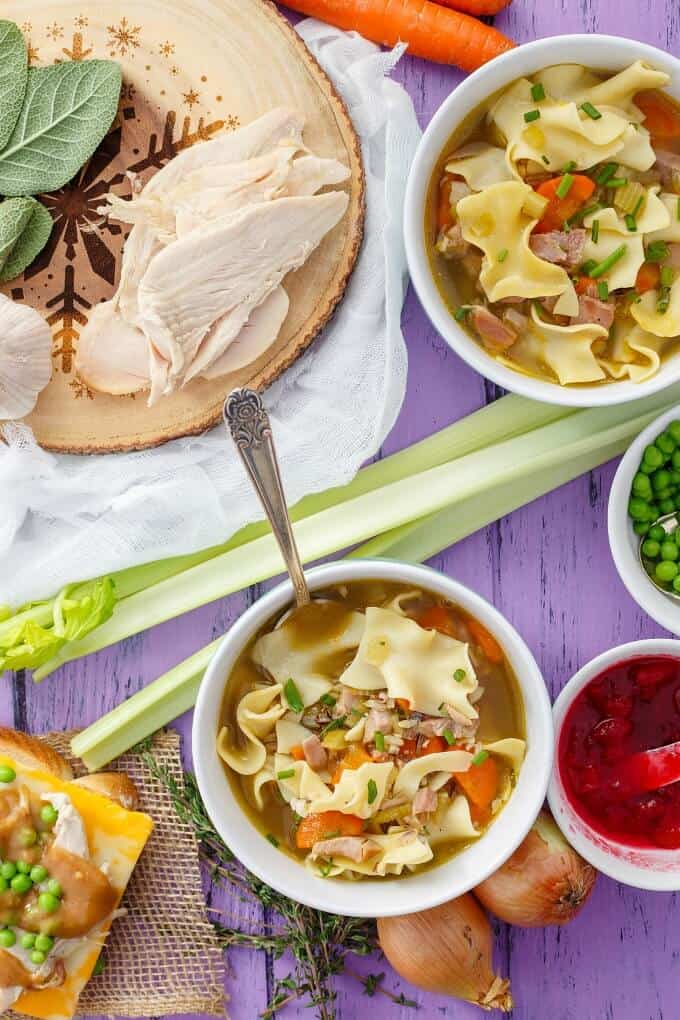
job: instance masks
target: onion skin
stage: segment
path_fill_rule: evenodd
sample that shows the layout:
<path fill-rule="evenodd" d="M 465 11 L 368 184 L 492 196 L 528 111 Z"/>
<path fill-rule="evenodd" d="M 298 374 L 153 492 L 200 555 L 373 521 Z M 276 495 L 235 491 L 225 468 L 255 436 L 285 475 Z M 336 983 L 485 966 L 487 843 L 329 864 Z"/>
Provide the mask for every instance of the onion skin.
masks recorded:
<path fill-rule="evenodd" d="M 523 927 L 535 927 L 566 924 L 577 915 L 591 894 L 597 877 L 597 871 L 579 856 L 566 841 L 550 815 L 542 810 L 525 840 L 505 864 L 492 876 L 475 888 L 474 894 L 489 911 L 505 922 Z"/>
<path fill-rule="evenodd" d="M 398 973 L 411 983 L 427 990 L 454 996 L 489 1010 L 494 1008 L 509 1012 L 513 1005 L 508 982 L 496 976 L 492 968 L 493 935 L 488 919 L 472 895 L 467 894 L 433 909 L 412 914 L 377 919 L 380 944 L 387 959 Z"/>

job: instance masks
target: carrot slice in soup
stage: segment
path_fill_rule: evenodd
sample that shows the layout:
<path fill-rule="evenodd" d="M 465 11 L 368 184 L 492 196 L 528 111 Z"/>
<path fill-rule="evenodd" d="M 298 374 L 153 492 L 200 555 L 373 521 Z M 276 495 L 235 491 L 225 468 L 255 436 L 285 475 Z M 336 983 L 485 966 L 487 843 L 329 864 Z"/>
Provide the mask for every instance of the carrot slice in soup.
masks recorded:
<path fill-rule="evenodd" d="M 303 749 L 301 745 L 296 745 L 290 748 L 290 754 L 295 761 L 304 761 L 305 757 Z"/>
<path fill-rule="evenodd" d="M 451 185 L 453 178 L 450 174 L 445 174 L 442 178 L 439 184 L 439 191 L 437 213 L 437 226 L 439 230 L 447 229 L 453 225 L 455 221 L 451 205 Z"/>
<path fill-rule="evenodd" d="M 486 657 L 493 663 L 499 664 L 503 661 L 504 655 L 502 648 L 496 640 L 484 626 L 472 617 L 467 620 L 467 625 L 474 642 L 479 646 Z"/>
<path fill-rule="evenodd" d="M 443 752 L 449 749 L 447 742 L 443 737 L 435 736 L 425 741 L 420 749 L 417 753 L 416 757 L 422 757 L 430 754 Z"/>
<path fill-rule="evenodd" d="M 372 757 L 359 745 L 350 748 L 336 767 L 331 780 L 334 785 L 338 783 L 342 774 L 345 769 L 357 769 L 364 764 L 373 761 Z"/>
<path fill-rule="evenodd" d="M 661 92 L 656 90 L 642 91 L 634 96 L 634 102 L 644 115 L 644 125 L 656 141 L 663 139 L 669 141 L 680 138 L 680 113 L 676 104 Z"/>
<path fill-rule="evenodd" d="M 496 796 L 498 785 L 498 768 L 493 758 L 489 755 L 484 761 L 477 765 L 472 764 L 467 772 L 454 773 L 454 778 L 465 794 L 472 805 L 479 809 L 487 809 Z"/>
<path fill-rule="evenodd" d="M 561 231 L 565 222 L 577 212 L 592 195 L 595 189 L 595 182 L 585 175 L 576 174 L 569 175 L 572 179 L 569 189 L 564 197 L 560 197 L 557 193 L 567 174 L 541 182 L 536 188 L 537 193 L 548 199 L 548 204 L 540 221 L 534 229 L 534 233 L 540 233 L 552 231 Z"/>
<path fill-rule="evenodd" d="M 296 833 L 296 844 L 299 849 L 311 849 L 317 841 L 336 836 L 349 836 L 360 835 L 364 829 L 364 820 L 356 816 L 336 811 L 329 811 L 316 814 L 311 814 L 302 819 Z"/>
<path fill-rule="evenodd" d="M 638 272 L 636 278 L 635 289 L 639 294 L 643 294 L 648 291 L 658 289 L 660 284 L 660 268 L 658 264 L 654 263 L 643 263 Z"/>
<path fill-rule="evenodd" d="M 436 630 L 449 636 L 455 636 L 454 625 L 450 612 L 443 606 L 435 605 L 424 611 L 417 619 L 418 624 L 425 629 L 432 630 Z"/>

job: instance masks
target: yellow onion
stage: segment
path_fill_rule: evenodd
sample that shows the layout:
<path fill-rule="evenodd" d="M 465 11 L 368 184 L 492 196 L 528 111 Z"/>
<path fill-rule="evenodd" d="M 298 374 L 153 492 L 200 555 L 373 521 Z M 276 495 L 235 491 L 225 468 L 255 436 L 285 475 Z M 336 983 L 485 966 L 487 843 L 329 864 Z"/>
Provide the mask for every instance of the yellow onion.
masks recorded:
<path fill-rule="evenodd" d="M 408 981 L 427 990 L 447 994 L 470 1002 L 489 1010 L 494 1008 L 508 1011 L 513 1007 L 508 981 L 495 976 L 492 966 L 493 937 L 490 922 L 472 895 L 467 894 L 433 909 L 406 915 L 378 919 L 378 931 L 381 948 L 394 969 Z"/>
<path fill-rule="evenodd" d="M 565 924 L 574 918 L 589 897 L 595 883 L 597 872 L 566 841 L 550 815 L 542 811 L 522 844 L 502 867 L 473 891 L 475 895 L 487 909 L 503 921 L 525 927 Z"/>

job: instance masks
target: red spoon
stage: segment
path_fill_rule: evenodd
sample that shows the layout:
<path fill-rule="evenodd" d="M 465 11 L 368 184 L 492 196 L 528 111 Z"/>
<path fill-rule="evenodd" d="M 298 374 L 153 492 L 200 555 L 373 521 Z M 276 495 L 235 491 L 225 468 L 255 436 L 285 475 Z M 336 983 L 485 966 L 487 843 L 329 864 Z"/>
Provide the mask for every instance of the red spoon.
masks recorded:
<path fill-rule="evenodd" d="M 680 780 L 680 741 L 657 748 L 633 754 L 615 766 L 609 774 L 609 780 L 628 795 L 637 795 L 656 790 Z"/>

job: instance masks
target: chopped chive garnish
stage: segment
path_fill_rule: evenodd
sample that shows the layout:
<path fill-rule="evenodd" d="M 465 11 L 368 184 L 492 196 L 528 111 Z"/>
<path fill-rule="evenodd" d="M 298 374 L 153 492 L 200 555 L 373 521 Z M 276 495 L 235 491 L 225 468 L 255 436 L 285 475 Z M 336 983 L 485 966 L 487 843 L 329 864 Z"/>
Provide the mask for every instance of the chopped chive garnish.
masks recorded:
<path fill-rule="evenodd" d="M 581 104 L 581 108 L 585 114 L 589 117 L 594 120 L 600 119 L 602 117 L 602 113 L 591 103 L 587 101 Z"/>
<path fill-rule="evenodd" d="M 597 262 L 593 258 L 583 263 L 581 267 L 581 273 L 584 275 L 589 276 L 592 269 L 593 269 L 597 266 Z"/>
<path fill-rule="evenodd" d="M 277 838 L 271 833 L 267 833 L 266 836 L 267 840 L 276 848 L 280 847 L 279 846 L 279 842 Z"/>
<path fill-rule="evenodd" d="M 534 109 L 524 113 L 524 120 L 527 124 L 535 121 L 539 119 L 541 115 L 539 109 Z"/>
<path fill-rule="evenodd" d="M 577 165 L 575 161 L 571 160 L 563 167 L 563 173 L 569 173 L 575 169 Z"/>
<path fill-rule="evenodd" d="M 662 287 L 669 287 L 673 284 L 674 275 L 672 267 L 668 266 L 662 266 L 660 272 L 660 279 Z"/>
<path fill-rule="evenodd" d="M 588 274 L 592 279 L 596 279 L 608 271 L 621 259 L 625 256 L 628 250 L 628 245 L 624 243 L 617 248 L 612 253 L 590 270 Z"/>
<path fill-rule="evenodd" d="M 630 181 L 626 178 L 612 177 L 607 183 L 607 188 L 617 189 L 626 186 Z"/>
<path fill-rule="evenodd" d="M 599 203 L 594 203 L 578 211 L 570 217 L 568 221 L 569 225 L 574 225 L 593 213 L 599 211 L 603 206 Z"/>
<path fill-rule="evenodd" d="M 544 154 L 541 157 L 541 158 L 545 165 L 549 165 L 550 161 L 548 157 Z"/>
<path fill-rule="evenodd" d="M 320 702 L 329 707 L 334 707 L 338 700 L 328 693 L 324 693 L 320 698 Z"/>
<path fill-rule="evenodd" d="M 461 668 L 457 668 L 454 673 L 454 680 L 459 683 L 463 682 L 466 676 L 466 671 Z"/>
<path fill-rule="evenodd" d="M 509 252 L 507 248 L 505 248 L 498 252 L 497 257 L 497 261 L 500 263 L 504 262 L 508 256 Z"/>
<path fill-rule="evenodd" d="M 626 214 L 625 221 L 627 228 L 630 232 L 637 232 L 637 224 L 634 215 L 630 214 Z"/>
<path fill-rule="evenodd" d="M 647 262 L 662 262 L 668 257 L 669 251 L 668 244 L 664 241 L 659 240 L 657 241 L 653 241 L 647 248 L 645 257 Z"/>
<path fill-rule="evenodd" d="M 304 711 L 304 704 L 299 691 L 292 678 L 289 678 L 284 686 L 284 695 L 292 711 L 298 713 Z"/>
<path fill-rule="evenodd" d="M 322 736 L 329 732 L 334 730 L 343 728 L 346 721 L 347 716 L 343 716 L 339 718 L 332 721 L 325 726 L 321 731 L 320 735 Z"/>
<path fill-rule="evenodd" d="M 489 756 L 488 750 L 482 749 L 472 758 L 472 765 L 477 766 L 483 763 Z"/>
<path fill-rule="evenodd" d="M 453 734 L 449 729 L 445 729 L 443 733 L 444 738 L 449 746 L 453 745 L 456 739 Z"/>
<path fill-rule="evenodd" d="M 561 199 L 565 199 L 574 183 L 574 177 L 569 173 L 565 173 L 556 189 L 556 196 Z"/>
<path fill-rule="evenodd" d="M 277 772 L 277 779 L 282 780 L 291 778 L 295 776 L 295 768 L 290 768 Z"/>
<path fill-rule="evenodd" d="M 666 289 L 661 292 L 657 302 L 656 309 L 659 314 L 664 314 L 667 312 L 670 302 L 670 293 L 668 289 Z"/>
<path fill-rule="evenodd" d="M 632 216 L 636 219 L 640 211 L 645 199 L 645 195 L 641 195 L 638 200 L 632 212 Z"/>
<path fill-rule="evenodd" d="M 591 229 L 591 237 L 592 241 L 596 244 L 599 238 L 599 233 L 600 223 L 598 219 L 595 219 L 592 224 Z"/>
<path fill-rule="evenodd" d="M 465 319 L 471 308 L 471 305 L 461 305 L 454 313 L 454 319 L 459 322 Z"/>
<path fill-rule="evenodd" d="M 369 805 L 373 803 L 376 799 L 378 795 L 378 789 L 376 783 L 373 779 L 369 779 L 367 786 L 367 799 Z"/>
<path fill-rule="evenodd" d="M 603 301 L 607 300 L 609 296 L 609 287 L 607 281 L 598 281 L 597 287 L 598 297 Z"/>
<path fill-rule="evenodd" d="M 603 186 L 615 175 L 618 164 L 610 162 L 606 164 L 595 178 L 597 184 Z"/>
<path fill-rule="evenodd" d="M 541 82 L 532 85 L 531 92 L 532 99 L 537 102 L 542 101 L 545 97 L 545 92 L 543 84 Z"/>
<path fill-rule="evenodd" d="M 385 750 L 385 740 L 383 732 L 377 731 L 374 737 L 375 748 L 381 752 Z"/>

